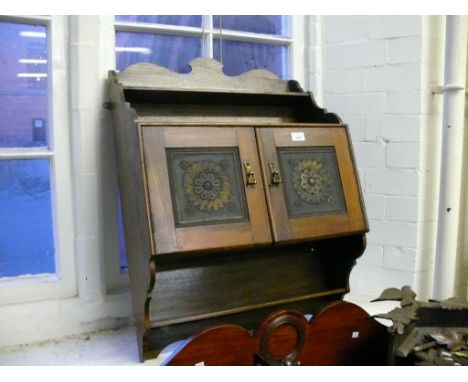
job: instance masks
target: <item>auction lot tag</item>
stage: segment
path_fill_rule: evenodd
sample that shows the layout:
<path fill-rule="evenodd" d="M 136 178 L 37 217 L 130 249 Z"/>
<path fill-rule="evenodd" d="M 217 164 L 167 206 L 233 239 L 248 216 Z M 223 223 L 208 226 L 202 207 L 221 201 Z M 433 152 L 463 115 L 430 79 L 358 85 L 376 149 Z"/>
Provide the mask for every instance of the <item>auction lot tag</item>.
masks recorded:
<path fill-rule="evenodd" d="M 305 137 L 304 132 L 293 132 L 292 131 L 291 136 L 292 141 L 305 141 Z"/>

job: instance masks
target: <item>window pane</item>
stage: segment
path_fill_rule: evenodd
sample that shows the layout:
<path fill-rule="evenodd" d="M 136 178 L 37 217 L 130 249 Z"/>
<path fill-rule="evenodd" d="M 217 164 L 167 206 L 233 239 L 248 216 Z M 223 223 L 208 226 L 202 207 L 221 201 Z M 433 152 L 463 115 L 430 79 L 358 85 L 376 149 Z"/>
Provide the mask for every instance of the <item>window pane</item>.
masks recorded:
<path fill-rule="evenodd" d="M 255 69 L 266 69 L 276 74 L 281 78 L 286 79 L 288 71 L 287 54 L 287 47 L 278 45 L 222 40 L 222 62 L 224 66 L 223 70 L 225 74 L 233 76 Z M 215 59 L 221 62 L 220 40 L 214 40 L 213 50 Z"/>
<path fill-rule="evenodd" d="M 48 159 L 35 159 L 33 160 L 0 160 L 0 169 L 0 277 L 15 276 L 26 274 L 55 273 L 53 227 L 51 213 L 50 168 Z"/>
<path fill-rule="evenodd" d="M 170 25 L 186 26 L 195 27 L 201 27 L 202 21 L 202 15 L 118 15 L 115 17 L 116 21 L 136 22 L 145 23 L 152 23 Z"/>
<path fill-rule="evenodd" d="M 26 147 L 47 146 L 48 92 L 48 63 L 47 34 L 46 27 L 42 25 L 33 25 L 4 22 L 0 22 L 0 136 L 0 147 Z"/>
<path fill-rule="evenodd" d="M 187 64 L 193 59 L 201 55 L 201 39 L 199 38 L 161 35 L 142 33 L 116 32 L 116 61 L 117 70 L 122 70 L 132 64 L 139 62 L 151 62 L 181 73 L 188 73 L 190 69 Z"/>
<path fill-rule="evenodd" d="M 219 28 L 232 30 L 249 32 L 276 35 L 287 36 L 290 36 L 289 29 L 289 16 L 273 15 L 217 15 L 213 17 L 213 24 L 215 28 Z"/>

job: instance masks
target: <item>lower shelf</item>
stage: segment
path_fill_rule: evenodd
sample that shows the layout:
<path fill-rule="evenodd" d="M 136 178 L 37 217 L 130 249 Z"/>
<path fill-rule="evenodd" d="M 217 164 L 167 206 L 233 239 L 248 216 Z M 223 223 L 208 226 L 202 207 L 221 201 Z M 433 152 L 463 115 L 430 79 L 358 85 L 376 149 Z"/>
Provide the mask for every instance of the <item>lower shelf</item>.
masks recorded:
<path fill-rule="evenodd" d="M 324 297 L 335 296 L 338 300 L 340 295 L 341 296 L 348 292 L 345 288 L 341 288 L 332 290 L 308 294 L 306 295 L 279 300 L 236 308 L 203 314 L 184 317 L 163 321 L 154 321 L 150 322 L 151 327 L 155 328 L 164 326 L 196 321 L 219 317 L 239 313 L 271 307 L 276 307 L 288 304 Z"/>
<path fill-rule="evenodd" d="M 343 253 L 339 262 L 333 264 L 330 260 L 330 254 L 317 248 L 312 248 L 309 243 L 286 248 L 278 248 L 194 257 L 190 256 L 176 261 L 164 262 L 156 258 L 156 269 L 155 286 L 151 293 L 148 316 L 151 328 L 218 316 L 285 304 L 323 296 L 344 294 L 347 290 L 347 276 L 355 260 L 355 256 L 347 256 Z"/>

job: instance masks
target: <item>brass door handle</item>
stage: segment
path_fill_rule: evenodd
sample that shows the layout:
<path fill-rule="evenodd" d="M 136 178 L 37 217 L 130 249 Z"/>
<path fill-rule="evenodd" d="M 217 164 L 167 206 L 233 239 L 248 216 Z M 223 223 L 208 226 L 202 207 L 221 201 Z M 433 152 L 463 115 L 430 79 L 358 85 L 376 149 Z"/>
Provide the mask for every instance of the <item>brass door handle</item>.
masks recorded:
<path fill-rule="evenodd" d="M 270 186 L 274 187 L 278 187 L 282 182 L 282 179 L 276 164 L 275 162 L 269 162 L 270 172 L 270 179 L 271 181 Z"/>
<path fill-rule="evenodd" d="M 257 181 L 255 177 L 255 173 L 250 162 L 246 161 L 244 162 L 244 166 L 246 174 L 246 185 L 249 186 L 255 186 L 257 183 Z"/>

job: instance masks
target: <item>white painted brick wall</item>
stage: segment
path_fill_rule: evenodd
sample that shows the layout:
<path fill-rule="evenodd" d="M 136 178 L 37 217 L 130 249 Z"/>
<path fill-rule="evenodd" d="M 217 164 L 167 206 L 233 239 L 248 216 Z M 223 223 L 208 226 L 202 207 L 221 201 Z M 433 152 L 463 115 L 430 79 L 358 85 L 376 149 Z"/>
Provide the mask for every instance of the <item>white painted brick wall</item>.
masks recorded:
<path fill-rule="evenodd" d="M 326 69 L 324 73 L 324 81 L 327 85 L 328 93 L 331 94 L 339 94 L 360 93 L 364 92 L 366 83 L 367 73 L 366 69 Z"/>
<path fill-rule="evenodd" d="M 381 116 L 369 117 L 367 119 L 366 134 L 366 140 L 377 140 L 381 139 L 387 142 L 419 142 L 420 136 L 420 117 L 416 115 L 379 115 Z"/>
<path fill-rule="evenodd" d="M 404 143 L 388 143 L 386 146 L 386 163 L 387 167 L 394 168 L 418 168 L 419 162 L 419 158 L 420 144 L 416 142 L 406 142 Z"/>
<path fill-rule="evenodd" d="M 422 110 L 421 109 L 421 90 L 404 90 L 402 91 L 391 91 L 387 93 L 387 113 L 400 115 L 405 114 L 420 114 Z"/>
<path fill-rule="evenodd" d="M 333 110 L 347 116 L 366 115 L 379 115 L 386 112 L 386 93 L 382 92 L 357 94 L 335 95 L 330 96 L 325 88 L 325 103 L 328 110 Z"/>
<path fill-rule="evenodd" d="M 403 90 L 418 89 L 421 87 L 420 70 L 420 65 L 417 63 L 400 63 L 402 64 L 397 64 L 378 66 L 366 70 L 365 75 L 365 83 L 367 91 L 398 91 Z"/>
<path fill-rule="evenodd" d="M 366 170 L 365 192 L 377 194 L 408 196 L 417 196 L 419 191 L 418 173 L 413 169 L 396 169 L 384 168 L 382 169 L 372 169 Z"/>
<path fill-rule="evenodd" d="M 351 138 L 353 142 L 362 142 L 366 140 L 366 117 L 362 116 L 348 116 L 345 122 L 348 125 Z"/>
<path fill-rule="evenodd" d="M 418 16 L 370 16 L 372 17 L 365 17 L 366 33 L 369 39 L 383 39 L 385 40 L 397 37 L 415 36 L 419 36 L 421 33 L 422 17 Z"/>
<path fill-rule="evenodd" d="M 329 44 L 346 43 L 353 41 L 368 40 L 365 25 L 366 16 L 345 17 L 324 17 L 324 27 L 326 30 L 326 34 L 324 34 L 324 43 Z"/>
<path fill-rule="evenodd" d="M 427 19 L 419 16 L 322 16 L 321 31 L 321 46 L 323 71 L 322 86 L 324 105 L 329 111 L 336 112 L 349 126 L 368 215 L 370 231 L 367 237 L 368 247 L 351 274 L 350 283 L 352 292 L 368 294 L 379 294 L 384 287 L 400 287 L 407 284 L 416 288 L 428 278 L 418 273 L 430 266 L 431 260 L 426 261 L 419 258 L 430 252 L 433 241 L 433 222 L 421 213 L 421 208 L 425 208 L 429 196 L 425 188 L 433 189 L 435 176 L 433 167 L 426 171 L 428 157 L 423 150 L 428 135 L 436 146 L 438 141 L 424 130 L 428 120 L 427 113 L 436 111 L 439 102 L 430 98 L 431 83 L 438 83 L 428 65 L 436 66 L 439 60 L 430 58 L 425 49 L 440 33 L 433 33 L 433 27 L 427 27 Z"/>
<path fill-rule="evenodd" d="M 422 53 L 421 46 L 422 40 L 420 35 L 414 36 L 397 38 L 388 40 L 387 59 L 388 63 L 405 63 L 414 62 L 419 63 L 422 57 Z"/>
<path fill-rule="evenodd" d="M 378 195 L 366 193 L 364 196 L 367 213 L 368 219 L 383 220 L 385 216 L 386 202 L 386 196 L 382 195 Z"/>
<path fill-rule="evenodd" d="M 366 41 L 360 41 L 334 45 L 334 44 L 327 45 L 324 54 L 324 59 L 327 64 L 326 69 L 336 69 L 359 68 L 386 64 L 387 50 L 385 41 L 376 40 L 374 41 L 368 40 Z"/>
<path fill-rule="evenodd" d="M 308 79 L 308 87 L 313 90 L 315 100 L 318 105 L 323 105 L 323 81 L 322 38 L 322 18 L 318 16 L 309 16 L 308 34 L 307 39 L 309 44 L 306 63 L 307 63 L 306 74 L 309 73 Z"/>
<path fill-rule="evenodd" d="M 399 270 L 386 269 L 382 267 L 378 267 L 359 264 L 359 266 L 354 268 L 350 278 L 350 284 L 353 291 L 356 290 L 372 298 L 375 298 L 379 296 L 383 289 L 393 287 L 401 287 L 405 285 L 413 285 L 414 281 L 414 273 L 409 271 L 406 272 Z"/>
<path fill-rule="evenodd" d="M 418 244 L 416 235 L 418 227 L 416 223 L 410 223 L 391 221 L 386 221 L 369 219 L 370 232 L 368 233 L 367 240 L 369 244 L 385 246 L 385 245 L 398 246 L 412 248 L 416 248 Z M 413 271 L 413 269 L 408 269 L 408 271 Z"/>
<path fill-rule="evenodd" d="M 357 142 L 353 144 L 355 152 L 356 159 L 358 167 L 363 168 L 381 168 L 385 167 L 386 145 L 382 142 Z"/>
<path fill-rule="evenodd" d="M 399 246 L 385 246 L 384 250 L 383 259 L 383 268 L 390 269 L 405 271 L 409 269 L 414 269 L 415 265 L 416 257 L 416 249 L 411 248 L 407 248 Z"/>
<path fill-rule="evenodd" d="M 417 222 L 418 218 L 418 198 L 414 197 L 397 197 L 387 196 L 385 199 L 385 216 L 387 220 L 399 221 L 408 222 Z"/>

